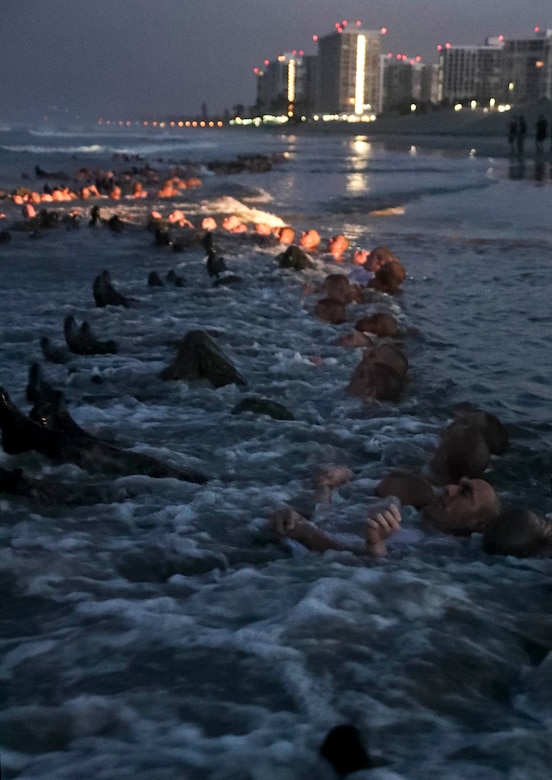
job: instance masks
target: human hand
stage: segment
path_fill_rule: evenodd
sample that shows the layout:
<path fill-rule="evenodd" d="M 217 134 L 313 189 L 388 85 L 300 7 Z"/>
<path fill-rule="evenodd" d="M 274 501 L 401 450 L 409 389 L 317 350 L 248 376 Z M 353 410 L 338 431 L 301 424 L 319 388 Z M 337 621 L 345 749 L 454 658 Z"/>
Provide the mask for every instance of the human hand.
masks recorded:
<path fill-rule="evenodd" d="M 293 532 L 300 521 L 305 519 L 295 510 L 289 507 L 285 507 L 274 512 L 268 519 L 267 523 L 269 530 L 278 535 L 283 536 L 293 536 Z"/>
<path fill-rule="evenodd" d="M 386 552 L 386 540 L 399 530 L 402 518 L 399 508 L 392 503 L 388 508 L 383 510 L 368 518 L 366 525 L 366 544 L 369 554 L 378 557 L 385 556 Z"/>

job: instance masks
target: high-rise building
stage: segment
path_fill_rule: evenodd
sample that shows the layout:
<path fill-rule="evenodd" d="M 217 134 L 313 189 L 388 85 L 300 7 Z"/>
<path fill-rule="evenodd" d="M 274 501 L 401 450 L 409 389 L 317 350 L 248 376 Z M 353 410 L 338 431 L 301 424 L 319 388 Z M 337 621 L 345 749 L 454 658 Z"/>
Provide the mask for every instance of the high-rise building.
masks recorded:
<path fill-rule="evenodd" d="M 485 46 L 453 46 L 449 44 L 439 47 L 439 102 L 446 102 L 451 104 L 474 101 L 488 104 L 491 100 L 505 102 L 507 97 L 505 86 L 503 66 L 503 53 L 504 41 L 500 39 L 488 39 Z"/>
<path fill-rule="evenodd" d="M 503 66 L 504 78 L 509 98 L 508 102 L 512 104 L 522 104 L 534 102 L 542 98 L 552 99 L 552 29 L 542 30 L 537 30 L 534 38 L 523 40 L 513 40 L 505 42 L 504 51 L 504 62 Z"/>
<path fill-rule="evenodd" d="M 410 110 L 412 104 L 430 103 L 430 92 L 427 87 L 426 66 L 421 63 L 420 58 L 412 59 L 400 54 L 395 56 L 389 54 L 381 58 L 383 73 L 383 90 L 382 109 L 384 113 L 394 112 L 403 113 Z"/>
<path fill-rule="evenodd" d="M 258 76 L 257 87 L 257 108 L 260 113 L 286 114 L 291 115 L 295 113 L 297 106 L 301 107 L 305 97 L 306 81 L 306 71 L 303 60 L 303 52 L 294 52 L 279 55 L 276 60 L 265 62 L 264 68 L 255 70 Z"/>
<path fill-rule="evenodd" d="M 474 101 L 491 105 L 495 103 L 518 105 L 534 102 L 542 98 L 552 98 L 552 29 L 537 31 L 531 39 L 505 40 L 501 37 L 488 39 L 485 46 L 452 46 L 448 44 L 439 48 L 439 100 L 450 103 Z"/>
<path fill-rule="evenodd" d="M 341 24 L 336 31 L 318 40 L 318 66 L 319 78 L 317 110 L 321 113 L 355 115 L 361 116 L 367 113 L 378 113 L 381 109 L 381 71 L 380 66 L 381 32 L 363 29 L 359 26 Z"/>

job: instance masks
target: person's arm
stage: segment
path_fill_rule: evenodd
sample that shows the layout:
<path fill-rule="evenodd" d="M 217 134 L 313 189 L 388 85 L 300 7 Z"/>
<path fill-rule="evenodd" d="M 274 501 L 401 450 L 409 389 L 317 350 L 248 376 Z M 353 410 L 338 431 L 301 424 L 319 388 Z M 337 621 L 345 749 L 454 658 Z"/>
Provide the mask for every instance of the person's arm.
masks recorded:
<path fill-rule="evenodd" d="M 317 552 L 324 552 L 328 550 L 346 551 L 350 549 L 326 534 L 315 525 L 291 508 L 284 508 L 273 513 L 268 521 L 268 526 L 276 535 L 290 538 L 300 543 L 308 549 Z"/>
<path fill-rule="evenodd" d="M 269 529 L 278 536 L 291 538 L 300 543 L 308 549 L 317 552 L 324 552 L 331 550 L 352 552 L 356 554 L 367 554 L 371 557 L 382 557 L 386 555 L 386 540 L 400 528 L 401 518 L 400 511 L 394 504 L 390 507 L 368 518 L 366 530 L 365 549 L 344 545 L 336 539 L 328 535 L 293 509 L 289 508 L 278 510 L 269 518 L 268 525 Z"/>

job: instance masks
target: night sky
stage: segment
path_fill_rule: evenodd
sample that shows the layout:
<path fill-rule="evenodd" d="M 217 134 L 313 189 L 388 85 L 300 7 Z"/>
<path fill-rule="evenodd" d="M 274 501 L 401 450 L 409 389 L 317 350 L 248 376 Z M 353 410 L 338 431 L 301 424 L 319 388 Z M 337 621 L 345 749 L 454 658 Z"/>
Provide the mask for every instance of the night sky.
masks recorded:
<path fill-rule="evenodd" d="M 337 2 L 330 0 L 128 0 L 1 0 L 0 17 L 0 121 L 37 118 L 43 115 L 72 119 L 134 119 L 199 114 L 203 102 L 211 114 L 239 104 L 251 104 L 255 98 L 254 67 L 294 49 L 317 53 L 311 36 L 328 34 L 342 18 L 354 23 L 359 18 L 366 29 L 389 28 L 383 44 L 385 51 L 422 57 L 425 63 L 435 62 L 437 43 L 482 44 L 486 37 L 502 34 L 510 38 L 531 38 L 534 26 L 552 27 L 552 0 L 364 0 Z"/>

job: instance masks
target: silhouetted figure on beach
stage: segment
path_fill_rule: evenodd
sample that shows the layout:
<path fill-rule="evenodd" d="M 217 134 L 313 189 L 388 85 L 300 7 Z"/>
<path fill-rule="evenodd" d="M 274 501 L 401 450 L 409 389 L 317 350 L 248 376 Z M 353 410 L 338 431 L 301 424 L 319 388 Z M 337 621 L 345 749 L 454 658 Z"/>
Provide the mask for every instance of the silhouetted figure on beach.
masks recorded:
<path fill-rule="evenodd" d="M 516 139 L 518 156 L 523 156 L 524 150 L 525 139 L 527 134 L 527 125 L 524 116 L 520 115 L 517 122 L 517 134 Z"/>
<path fill-rule="evenodd" d="M 548 131 L 548 123 L 544 115 L 540 114 L 536 122 L 535 131 L 535 138 L 536 150 L 538 153 L 542 153 L 544 149 L 544 141 L 546 140 Z"/>
<path fill-rule="evenodd" d="M 511 155 L 513 155 L 515 151 L 515 146 L 517 135 L 517 119 L 514 115 L 510 120 L 508 127 L 508 139 L 510 150 Z"/>

